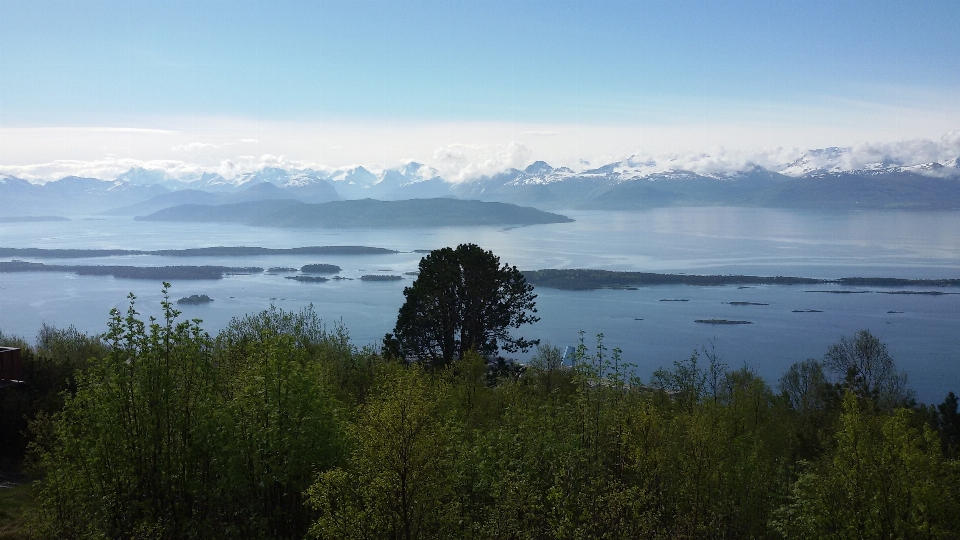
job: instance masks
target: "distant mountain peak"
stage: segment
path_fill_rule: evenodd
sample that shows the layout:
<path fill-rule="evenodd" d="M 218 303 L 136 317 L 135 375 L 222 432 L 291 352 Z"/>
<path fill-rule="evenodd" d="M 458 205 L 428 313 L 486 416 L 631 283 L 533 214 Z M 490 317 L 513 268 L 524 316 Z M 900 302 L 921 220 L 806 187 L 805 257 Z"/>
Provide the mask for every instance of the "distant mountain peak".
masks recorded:
<path fill-rule="evenodd" d="M 587 170 L 583 172 L 583 174 L 592 175 L 601 175 L 613 173 L 618 166 L 620 166 L 620 163 L 612 163 L 596 168 Z"/>
<path fill-rule="evenodd" d="M 537 161 L 524 169 L 525 173 L 533 175 L 537 175 L 548 174 L 554 171 L 554 168 L 548 164 L 544 161 Z"/>
<path fill-rule="evenodd" d="M 404 176 L 408 176 L 415 175 L 419 174 L 424 165 L 417 162 L 412 161 L 403 165 L 400 170 Z"/>
<path fill-rule="evenodd" d="M 203 172 L 198 180 L 203 183 L 223 183 L 226 179 L 217 173 L 209 172 Z"/>

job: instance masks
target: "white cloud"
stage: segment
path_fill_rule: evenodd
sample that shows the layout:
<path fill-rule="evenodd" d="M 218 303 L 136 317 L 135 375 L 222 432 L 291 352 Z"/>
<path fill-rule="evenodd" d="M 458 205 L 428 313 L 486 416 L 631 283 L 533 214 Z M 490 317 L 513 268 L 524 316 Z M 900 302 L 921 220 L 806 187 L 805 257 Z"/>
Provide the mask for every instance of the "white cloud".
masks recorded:
<path fill-rule="evenodd" d="M 207 172 L 212 172 L 231 179 L 246 173 L 258 171 L 268 167 L 275 167 L 300 170 L 310 168 L 318 170 L 330 170 L 330 168 L 312 162 L 288 159 L 284 156 L 266 154 L 258 158 L 254 156 L 239 156 L 234 159 L 225 159 L 213 165 L 203 165 L 180 160 L 143 160 L 111 157 L 95 160 L 59 160 L 43 163 L 23 165 L 0 165 L 0 174 L 6 174 L 34 182 L 41 183 L 69 176 L 78 176 L 105 179 L 114 179 L 132 168 L 142 168 L 147 170 L 164 172 L 172 178 L 186 181 L 193 180 Z"/>
<path fill-rule="evenodd" d="M 746 149 L 733 149 L 722 147 L 715 147 L 705 152 L 664 152 L 652 154 L 637 153 L 628 157 L 612 156 L 590 160 L 594 164 L 623 162 L 638 171 L 651 173 L 672 170 L 682 170 L 709 175 L 721 175 L 749 170 L 757 166 L 791 175 L 797 175 L 816 169 L 848 171 L 864 169 L 879 166 L 900 166 L 907 167 L 938 162 L 945 163 L 960 157 L 960 131 L 949 131 L 939 141 L 917 138 L 888 143 L 862 142 L 832 150 L 823 148 L 818 149 L 795 147 L 773 147 Z M 935 171 L 918 171 L 925 174 L 939 174 Z M 576 168 L 580 170 L 588 167 L 580 165 Z"/>
<path fill-rule="evenodd" d="M 59 160 L 43 163 L 24 165 L 0 165 L 0 173 L 7 174 L 39 183 L 68 176 L 78 176 L 105 179 L 113 179 L 132 168 L 143 168 L 149 170 L 162 171 L 176 178 L 186 178 L 204 173 L 205 169 L 199 165 L 173 160 L 140 160 L 109 157 L 103 159 L 87 161 L 79 160 Z"/>
<path fill-rule="evenodd" d="M 131 127 L 104 127 L 93 126 L 89 127 L 68 127 L 59 129 L 79 132 L 92 133 L 117 133 L 140 134 L 167 135 L 176 134 L 180 132 L 174 130 L 158 129 Z"/>
<path fill-rule="evenodd" d="M 532 151 L 524 145 L 515 141 L 500 146 L 455 144 L 438 148 L 434 152 L 431 165 L 438 170 L 440 175 L 450 181 L 459 182 L 487 175 L 495 174 L 511 168 L 521 168 L 529 164 L 532 160 Z"/>
<path fill-rule="evenodd" d="M 583 125 L 548 123 L 465 122 L 416 123 L 362 122 L 285 123 L 212 118 L 158 119 L 150 125 L 169 126 L 176 129 L 112 127 L 73 127 L 25 128 L 1 126 L 0 172 L 40 182 L 71 175 L 113 178 L 132 167 L 162 170 L 179 179 L 209 171 L 230 177 L 269 167 L 331 171 L 359 164 L 374 172 L 392 164 L 415 161 L 436 169 L 441 177 L 457 182 L 527 165 L 536 159 L 578 170 L 631 159 L 630 167 L 640 170 L 684 169 L 707 174 L 723 174 L 757 166 L 777 170 L 797 160 L 809 149 L 835 145 L 849 150 L 839 156 L 806 156 L 807 165 L 853 169 L 884 161 L 906 165 L 952 160 L 960 155 L 960 133 L 955 122 L 951 130 L 905 124 L 907 128 L 887 131 L 851 122 L 848 127 L 793 124 L 755 123 L 640 125 Z M 884 121 L 889 125 L 899 124 L 899 116 Z"/>
<path fill-rule="evenodd" d="M 171 147 L 171 150 L 177 152 L 196 152 L 201 151 L 207 149 L 216 149 L 221 147 L 215 144 L 198 142 L 192 142 L 187 144 L 178 145 Z"/>

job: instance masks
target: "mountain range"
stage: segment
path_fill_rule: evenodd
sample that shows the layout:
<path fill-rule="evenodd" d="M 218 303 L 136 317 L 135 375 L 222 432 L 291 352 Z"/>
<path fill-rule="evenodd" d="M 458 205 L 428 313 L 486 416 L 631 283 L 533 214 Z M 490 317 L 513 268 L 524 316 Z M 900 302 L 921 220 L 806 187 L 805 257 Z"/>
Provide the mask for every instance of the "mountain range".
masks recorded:
<path fill-rule="evenodd" d="M 629 159 L 579 171 L 538 161 L 528 166 L 460 182 L 449 182 L 431 167 L 414 162 L 375 173 L 361 166 L 328 171 L 268 167 L 229 179 L 210 172 L 193 178 L 177 179 L 162 171 L 133 168 L 111 180 L 71 176 L 39 185 L 10 175 L 0 175 L 0 216 L 89 216 L 97 214 L 143 216 L 181 205 L 232 205 L 261 201 L 296 201 L 310 204 L 359 199 L 393 200 L 450 198 L 512 203 L 544 209 L 595 209 L 628 210 L 667 206 L 696 206 L 715 205 L 829 209 L 960 209 L 960 159 L 907 166 L 890 159 L 853 169 L 842 167 L 845 149 L 831 148 L 811 151 L 795 161 L 768 168 L 750 164 L 734 172 L 713 173 L 695 172 L 673 164 Z"/>

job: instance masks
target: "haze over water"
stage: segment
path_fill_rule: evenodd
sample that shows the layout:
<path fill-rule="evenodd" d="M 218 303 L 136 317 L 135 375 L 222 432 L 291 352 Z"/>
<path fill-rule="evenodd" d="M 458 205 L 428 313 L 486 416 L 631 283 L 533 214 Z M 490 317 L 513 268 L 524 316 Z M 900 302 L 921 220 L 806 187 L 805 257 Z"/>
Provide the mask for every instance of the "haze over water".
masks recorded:
<path fill-rule="evenodd" d="M 745 208 L 710 207 L 706 208 L 668 208 L 637 212 L 564 212 L 576 222 L 513 228 L 488 227 L 381 230 L 316 230 L 260 228 L 231 225 L 149 222 L 115 219 L 1 225 L 0 245 L 8 247 L 66 248 L 173 249 L 221 245 L 281 248 L 321 245 L 363 245 L 401 250 L 395 255 L 335 256 L 171 257 L 139 256 L 39 261 L 51 264 L 136 265 L 140 266 L 197 265 L 296 267 L 319 262 L 341 265 L 343 277 L 356 278 L 365 274 L 402 274 L 415 271 L 422 254 L 412 252 L 473 241 L 521 269 L 572 268 L 712 274 L 782 275 L 825 278 L 864 276 L 915 278 L 960 278 L 960 212 L 908 212 L 864 211 L 829 213 Z M 654 369 L 691 356 L 693 350 L 713 341 L 724 362 L 732 368 L 748 365 L 774 384 L 792 362 L 822 356 L 829 344 L 864 327 L 881 337 L 923 402 L 938 402 L 960 382 L 960 296 L 891 295 L 878 292 L 900 289 L 852 288 L 873 291 L 864 295 L 805 292 L 838 287 L 784 286 L 735 287 L 650 286 L 632 290 L 563 291 L 537 288 L 540 322 L 521 330 L 522 335 L 560 345 L 576 344 L 581 329 L 591 349 L 597 333 L 603 333 L 606 348 L 621 347 L 625 360 L 637 364 L 637 373 L 646 380 Z M 203 319 L 203 328 L 214 334 L 233 318 L 274 306 L 293 311 L 311 305 L 328 325 L 344 324 L 357 346 L 374 343 L 392 328 L 410 276 L 399 282 L 374 283 L 351 280 L 301 284 L 274 274 L 228 276 L 223 280 L 173 282 L 172 298 L 206 293 L 216 301 L 203 306 L 180 306 L 184 317 Z M 126 294 L 134 292 L 143 315 L 158 314 L 159 282 L 57 273 L 0 274 L 0 331 L 32 338 L 43 322 L 93 333 L 105 331 L 109 308 L 126 308 Z M 712 326 L 692 322 L 712 318 L 750 320 L 752 325 Z M 732 301 L 765 302 L 768 306 L 733 306 Z M 812 308 L 822 313 L 793 313 Z"/>

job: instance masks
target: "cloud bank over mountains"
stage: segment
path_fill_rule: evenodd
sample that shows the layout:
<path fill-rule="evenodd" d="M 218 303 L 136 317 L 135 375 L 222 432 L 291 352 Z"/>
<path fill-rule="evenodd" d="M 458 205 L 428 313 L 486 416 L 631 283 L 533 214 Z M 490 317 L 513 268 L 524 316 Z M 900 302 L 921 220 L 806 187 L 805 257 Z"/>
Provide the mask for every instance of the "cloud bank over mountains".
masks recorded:
<path fill-rule="evenodd" d="M 862 142 L 851 146 L 813 149 L 778 147 L 743 150 L 716 147 L 704 152 L 666 152 L 650 155 L 639 152 L 589 157 L 577 156 L 564 160 L 551 160 L 551 165 L 578 173 L 613 164 L 621 174 L 640 177 L 675 171 L 686 171 L 705 176 L 722 177 L 750 171 L 759 168 L 794 177 L 820 172 L 827 173 L 880 170 L 897 167 L 928 176 L 956 176 L 960 170 L 956 166 L 960 153 L 960 129 L 946 132 L 939 140 L 910 139 L 893 142 Z M 360 168 L 380 178 L 388 171 L 402 169 L 416 160 L 408 159 L 393 165 L 370 163 L 331 167 L 319 162 L 266 153 L 258 155 L 241 155 L 212 164 L 201 155 L 206 149 L 219 146 L 212 143 L 196 142 L 174 149 L 189 155 L 181 159 L 142 160 L 109 155 L 93 160 L 64 159 L 25 165 L 0 164 L 0 173 L 39 184 L 69 176 L 115 179 L 131 170 L 150 171 L 157 180 L 193 182 L 206 175 L 217 175 L 229 181 L 239 181 L 248 175 L 269 169 L 312 172 L 326 177 L 347 174 Z M 505 144 L 453 144 L 437 147 L 423 164 L 416 163 L 418 177 L 425 179 L 441 178 L 454 184 L 492 176 L 514 169 L 524 169 L 538 159 L 533 150 L 524 143 L 512 141 Z M 238 149 L 257 143 L 257 139 L 242 139 Z"/>

